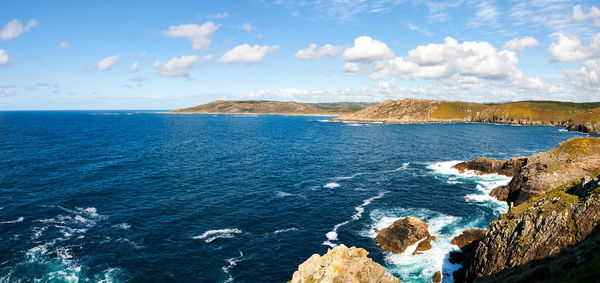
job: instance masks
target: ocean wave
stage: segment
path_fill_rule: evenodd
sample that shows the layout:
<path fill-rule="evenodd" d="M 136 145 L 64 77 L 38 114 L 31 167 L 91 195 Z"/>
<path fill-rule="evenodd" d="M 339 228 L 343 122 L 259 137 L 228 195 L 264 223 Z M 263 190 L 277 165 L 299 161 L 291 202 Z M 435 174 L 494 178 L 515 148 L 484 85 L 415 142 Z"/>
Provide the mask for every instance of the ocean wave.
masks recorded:
<path fill-rule="evenodd" d="M 277 230 L 272 233 L 276 234 L 284 233 L 286 232 L 297 231 L 298 229 L 294 227 L 291 227 L 289 228 Z"/>
<path fill-rule="evenodd" d="M 321 244 L 329 246 L 334 247 L 338 245 L 332 242 L 339 241 L 337 232 L 339 228 L 353 221 L 359 220 L 364 212 L 366 206 L 370 205 L 374 200 L 382 198 L 382 197 L 389 192 L 385 191 L 387 192 L 382 192 L 375 196 L 370 198 L 363 201 L 363 203 L 355 207 L 355 213 L 351 217 L 351 219 L 337 224 L 333 227 L 333 229 L 325 234 L 327 240 Z"/>
<path fill-rule="evenodd" d="M 222 238 L 234 238 L 235 234 L 239 234 L 243 232 L 242 231 L 236 228 L 226 228 L 228 229 L 224 229 L 210 230 L 205 232 L 201 235 L 195 236 L 191 238 L 194 239 L 204 239 L 205 243 L 209 243 L 217 239 Z"/>
<path fill-rule="evenodd" d="M 448 184 L 456 184 L 468 181 L 476 183 L 475 189 L 478 193 L 475 194 L 471 193 L 466 194 L 464 198 L 466 202 L 476 203 L 480 205 L 485 205 L 493 209 L 496 214 L 499 215 L 507 211 L 508 207 L 506 203 L 498 200 L 489 194 L 494 188 L 508 184 L 512 178 L 497 174 L 479 174 L 477 171 L 467 170 L 462 173 L 457 169 L 452 167 L 455 165 L 463 161 L 446 161 L 442 162 L 431 163 L 426 167 L 433 172 L 446 178 Z"/>
<path fill-rule="evenodd" d="M 360 172 L 347 176 L 334 177 L 331 179 L 338 180 L 345 180 L 352 179 L 358 176 L 362 175 L 375 174 L 388 173 L 401 171 L 406 169 L 410 166 L 410 162 L 404 162 L 400 167 L 393 169 L 380 171 L 370 172 Z"/>
<path fill-rule="evenodd" d="M 126 230 L 130 228 L 131 226 L 130 224 L 126 223 L 122 223 L 114 225 L 111 227 L 123 229 Z"/>
<path fill-rule="evenodd" d="M 331 183 L 328 183 L 322 186 L 325 188 L 334 189 L 332 188 L 337 188 L 341 186 L 340 184 L 333 182 L 329 182 Z"/>
<path fill-rule="evenodd" d="M 368 124 L 364 123 L 348 123 L 345 125 L 350 126 L 354 126 L 352 127 L 361 126 L 368 126 Z"/>
<path fill-rule="evenodd" d="M 410 247 L 403 254 L 395 254 L 385 251 L 384 256 L 388 269 L 391 273 L 399 275 L 403 281 L 414 282 L 428 282 L 438 270 L 446 274 L 451 274 L 458 269 L 461 265 L 451 264 L 448 260 L 448 255 L 450 252 L 458 249 L 455 245 L 451 244 L 451 240 L 465 230 L 477 227 L 484 224 L 479 218 L 465 224 L 462 218 L 433 211 L 426 209 L 409 209 L 398 208 L 385 210 L 375 209 L 370 213 L 371 223 L 360 235 L 371 238 L 375 238 L 378 231 L 390 225 L 395 221 L 406 216 L 413 216 L 423 220 L 428 224 L 429 233 L 437 238 L 432 243 L 432 248 L 417 255 L 412 255 L 409 249 L 415 250 L 417 244 Z M 452 282 L 452 278 L 445 278 L 444 281 Z"/>
<path fill-rule="evenodd" d="M 25 218 L 24 217 L 20 217 L 14 220 L 8 221 L 4 221 L 0 222 L 0 224 L 11 224 L 18 223 L 24 221 Z"/>
<path fill-rule="evenodd" d="M 276 196 L 279 197 L 284 197 L 293 196 L 296 195 L 291 193 L 280 191 L 276 191 Z"/>
<path fill-rule="evenodd" d="M 224 282 L 233 282 L 234 280 L 234 278 L 231 273 L 231 269 L 237 265 L 240 261 L 244 260 L 242 251 L 239 251 L 239 254 L 241 254 L 237 257 L 227 259 L 228 264 L 227 266 L 223 266 L 222 269 L 224 272 L 228 277 Z"/>

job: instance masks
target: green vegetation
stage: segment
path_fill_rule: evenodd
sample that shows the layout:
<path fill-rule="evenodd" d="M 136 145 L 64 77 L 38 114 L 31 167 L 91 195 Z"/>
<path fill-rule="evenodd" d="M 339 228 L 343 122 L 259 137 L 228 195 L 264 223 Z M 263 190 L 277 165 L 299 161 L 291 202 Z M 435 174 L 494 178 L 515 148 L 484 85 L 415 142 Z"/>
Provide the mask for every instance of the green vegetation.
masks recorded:
<path fill-rule="evenodd" d="M 188 108 L 172 110 L 172 113 L 195 113 L 218 114 L 286 114 L 307 115 L 311 114 L 326 115 L 338 115 L 354 113 L 368 106 L 373 105 L 372 103 L 348 102 L 332 103 L 308 103 L 286 102 L 255 100 L 227 101 L 221 100 Z"/>

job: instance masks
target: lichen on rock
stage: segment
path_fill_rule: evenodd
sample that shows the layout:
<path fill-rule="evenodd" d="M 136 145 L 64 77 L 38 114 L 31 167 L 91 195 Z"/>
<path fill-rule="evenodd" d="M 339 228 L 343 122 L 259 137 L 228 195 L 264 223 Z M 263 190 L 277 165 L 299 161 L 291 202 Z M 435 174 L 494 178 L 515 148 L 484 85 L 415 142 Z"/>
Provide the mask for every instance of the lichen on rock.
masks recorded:
<path fill-rule="evenodd" d="M 387 273 L 386 268 L 367 257 L 368 253 L 365 249 L 354 247 L 349 248 L 342 244 L 335 247 L 322 256 L 314 254 L 307 260 L 303 263 L 299 265 L 298 269 L 293 275 L 291 283 L 305 283 L 320 282 L 324 283 L 345 282 L 386 283 L 401 283 L 399 279 Z"/>

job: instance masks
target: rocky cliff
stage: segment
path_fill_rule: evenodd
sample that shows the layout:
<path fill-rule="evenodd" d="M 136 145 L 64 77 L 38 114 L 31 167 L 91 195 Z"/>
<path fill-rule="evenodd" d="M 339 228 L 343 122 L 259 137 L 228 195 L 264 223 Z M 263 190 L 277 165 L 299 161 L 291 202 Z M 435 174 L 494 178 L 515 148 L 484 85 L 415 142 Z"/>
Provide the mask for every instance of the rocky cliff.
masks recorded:
<path fill-rule="evenodd" d="M 366 256 L 369 254 L 365 249 L 353 247 L 349 248 L 344 245 L 339 245 L 332 249 L 322 256 L 315 254 L 303 263 L 299 265 L 298 269 L 293 275 L 291 283 L 304 283 L 321 282 L 325 283 L 344 282 L 400 283 L 399 279 L 386 273 L 387 269 Z"/>
<path fill-rule="evenodd" d="M 495 104 L 486 104 L 452 101 L 442 101 L 406 98 L 402 100 L 390 100 L 364 109 L 353 114 L 333 119 L 339 121 L 353 121 L 399 123 L 435 123 L 469 122 L 532 125 L 548 125 L 565 127 L 569 129 L 593 133 L 600 133 L 600 103 L 575 103 L 548 101 L 526 101 Z"/>
<path fill-rule="evenodd" d="M 485 278 L 494 275 L 495 280 L 501 280 L 499 271 L 508 270 L 538 260 L 554 256 L 564 251 L 570 246 L 580 243 L 591 236 L 600 223 L 600 138 L 575 138 L 563 143 L 553 150 L 528 157 L 526 163 L 514 177 L 509 186 L 509 202 L 517 204 L 510 211 L 491 223 L 483 238 L 477 244 L 477 248 L 465 267 L 466 280 L 489 280 Z"/>

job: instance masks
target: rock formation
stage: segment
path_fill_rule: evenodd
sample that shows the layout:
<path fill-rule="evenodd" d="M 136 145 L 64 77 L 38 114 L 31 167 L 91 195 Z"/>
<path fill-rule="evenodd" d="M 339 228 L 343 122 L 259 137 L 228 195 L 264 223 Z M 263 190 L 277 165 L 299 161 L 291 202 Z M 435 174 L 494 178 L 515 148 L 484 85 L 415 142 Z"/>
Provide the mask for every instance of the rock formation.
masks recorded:
<path fill-rule="evenodd" d="M 476 171 L 481 174 L 498 174 L 511 177 L 519 173 L 521 167 L 527 163 L 527 158 L 514 158 L 507 161 L 502 160 L 498 160 L 487 158 L 478 158 L 474 160 L 465 162 L 458 163 L 452 167 L 455 168 L 462 173 L 467 170 L 471 170 Z"/>
<path fill-rule="evenodd" d="M 510 211 L 491 223 L 485 235 L 478 243 L 473 256 L 466 262 L 465 275 L 467 280 L 481 279 L 490 276 L 508 268 L 514 268 L 538 260 L 556 255 L 570 246 L 579 243 L 591 235 L 600 223 L 600 138 L 574 138 L 547 152 L 528 157 L 527 162 L 509 184 L 509 200 L 517 204 Z"/>
<path fill-rule="evenodd" d="M 388 274 L 386 268 L 367 257 L 368 253 L 365 249 L 353 247 L 349 248 L 344 245 L 339 245 L 332 249 L 322 256 L 315 254 L 303 263 L 299 265 L 298 269 L 293 275 L 291 283 L 304 283 L 321 282 L 325 283 L 344 282 L 357 282 L 388 283 L 397 283 L 402 282 L 397 278 Z"/>
<path fill-rule="evenodd" d="M 471 229 L 463 231 L 459 236 L 458 236 L 452 239 L 451 243 L 458 246 L 458 247 L 462 249 L 467 246 L 473 243 L 474 242 L 478 241 L 485 235 L 486 231 L 481 229 Z"/>
<path fill-rule="evenodd" d="M 398 220 L 391 225 L 379 231 L 375 239 L 383 248 L 394 253 L 403 253 L 409 245 L 413 245 L 419 241 L 425 239 L 429 239 L 430 235 L 428 231 L 428 225 L 419 219 L 414 217 L 409 216 Z"/>

